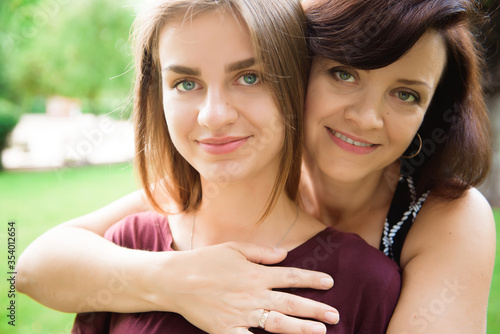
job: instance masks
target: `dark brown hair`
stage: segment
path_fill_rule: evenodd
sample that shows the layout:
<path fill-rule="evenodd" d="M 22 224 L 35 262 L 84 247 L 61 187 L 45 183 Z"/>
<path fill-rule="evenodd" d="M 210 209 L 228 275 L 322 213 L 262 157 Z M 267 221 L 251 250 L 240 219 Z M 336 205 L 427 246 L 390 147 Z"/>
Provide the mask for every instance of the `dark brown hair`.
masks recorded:
<path fill-rule="evenodd" d="M 312 56 L 325 57 L 364 70 L 382 68 L 402 58 L 427 31 L 435 31 L 442 36 L 447 48 L 447 63 L 440 82 L 418 132 L 422 138 L 423 146 L 419 154 L 411 159 L 401 159 L 401 172 L 415 178 L 418 194 L 432 189 L 433 194 L 447 198 L 458 198 L 470 187 L 480 184 L 488 175 L 491 164 L 491 143 L 489 119 L 480 82 L 483 65 L 483 51 L 477 40 L 474 28 L 480 15 L 475 2 L 468 0 L 327 0 L 315 1 L 305 10 L 309 23 L 309 45 Z"/>
<path fill-rule="evenodd" d="M 256 58 L 264 67 L 264 80 L 269 86 L 282 116 L 278 121 L 284 123 L 285 131 L 280 168 L 261 220 L 269 213 L 283 190 L 292 200 L 296 199 L 300 175 L 300 159 L 296 158 L 301 156 L 303 129 L 303 106 L 309 66 L 305 36 L 306 20 L 299 1 L 237 0 L 164 0 L 155 2 L 138 16 L 134 29 L 136 80 L 134 90 L 134 109 L 136 153 L 135 165 L 146 195 L 156 211 L 165 212 L 155 199 L 154 188 L 159 186 L 173 198 L 181 210 L 188 211 L 197 208 L 202 199 L 201 185 L 199 173 L 182 157 L 171 141 L 164 115 L 162 100 L 162 84 L 158 48 L 158 39 L 161 30 L 168 22 L 190 20 L 209 12 L 217 12 L 223 15 L 233 15 L 248 31 L 255 49 Z"/>

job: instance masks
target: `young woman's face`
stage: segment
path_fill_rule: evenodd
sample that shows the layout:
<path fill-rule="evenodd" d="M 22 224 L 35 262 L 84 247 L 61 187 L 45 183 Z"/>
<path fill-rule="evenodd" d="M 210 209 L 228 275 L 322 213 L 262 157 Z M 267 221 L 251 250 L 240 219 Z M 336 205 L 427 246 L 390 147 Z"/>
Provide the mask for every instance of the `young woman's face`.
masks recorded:
<path fill-rule="evenodd" d="M 319 166 L 322 172 L 335 179 L 347 181 L 360 180 L 374 172 L 382 170 L 401 156 L 408 147 L 415 136 L 433 96 L 446 62 L 446 49 L 443 39 L 436 33 L 428 31 L 405 56 L 385 68 L 366 71 L 343 65 L 334 61 L 320 58 L 313 61 L 307 94 L 305 116 L 305 158 Z"/>
<path fill-rule="evenodd" d="M 262 65 L 256 61 L 253 46 L 246 29 L 230 14 L 207 13 L 197 16 L 191 20 L 170 22 L 162 30 L 159 37 L 159 52 L 162 74 L 164 112 L 172 141 L 179 152 L 205 179 L 217 182 L 230 182 L 258 175 L 271 175 L 274 179 L 278 169 L 284 137 L 284 129 L 280 112 L 276 106 L 272 93 L 267 85 L 261 81 Z"/>

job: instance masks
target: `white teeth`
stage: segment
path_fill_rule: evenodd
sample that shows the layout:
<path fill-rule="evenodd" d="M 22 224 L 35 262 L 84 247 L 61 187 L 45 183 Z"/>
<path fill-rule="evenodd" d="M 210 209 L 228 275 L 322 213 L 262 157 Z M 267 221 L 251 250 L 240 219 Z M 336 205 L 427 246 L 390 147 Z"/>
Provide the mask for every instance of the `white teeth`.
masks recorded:
<path fill-rule="evenodd" d="M 354 146 L 361 147 L 370 147 L 374 146 L 373 144 L 369 144 L 356 141 L 344 135 L 334 131 L 330 129 L 331 133 L 337 137 L 338 138 Z"/>

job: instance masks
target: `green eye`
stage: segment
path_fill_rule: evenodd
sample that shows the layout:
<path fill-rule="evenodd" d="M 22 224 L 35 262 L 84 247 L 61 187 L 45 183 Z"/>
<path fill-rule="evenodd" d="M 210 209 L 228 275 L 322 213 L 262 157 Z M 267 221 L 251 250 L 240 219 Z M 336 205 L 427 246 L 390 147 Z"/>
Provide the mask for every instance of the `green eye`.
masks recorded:
<path fill-rule="evenodd" d="M 417 99 L 415 95 L 409 92 L 404 91 L 400 91 L 397 93 L 397 97 L 402 100 L 406 102 L 413 102 L 417 101 Z"/>
<path fill-rule="evenodd" d="M 259 78 L 256 74 L 252 73 L 248 74 L 246 74 L 242 76 L 238 79 L 238 83 L 242 85 L 253 85 L 259 82 Z"/>
<path fill-rule="evenodd" d="M 335 74 L 337 77 L 339 79 L 343 81 L 349 82 L 353 82 L 354 80 L 354 76 L 348 72 L 344 71 L 339 71 L 335 72 Z"/>
<path fill-rule="evenodd" d="M 185 92 L 194 90 L 196 87 L 196 83 L 193 81 L 184 81 L 177 84 L 176 88 L 181 91 Z"/>
<path fill-rule="evenodd" d="M 257 77 L 254 75 L 245 75 L 243 78 L 244 82 L 248 84 L 253 84 L 257 81 Z"/>

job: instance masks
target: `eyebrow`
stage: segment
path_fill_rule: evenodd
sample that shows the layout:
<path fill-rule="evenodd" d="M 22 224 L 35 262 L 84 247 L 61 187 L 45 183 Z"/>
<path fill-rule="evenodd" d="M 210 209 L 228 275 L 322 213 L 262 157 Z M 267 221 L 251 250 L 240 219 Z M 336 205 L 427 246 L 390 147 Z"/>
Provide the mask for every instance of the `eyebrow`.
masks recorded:
<path fill-rule="evenodd" d="M 167 66 L 162 69 L 162 73 L 169 72 L 174 72 L 178 74 L 189 75 L 195 76 L 199 76 L 201 72 L 198 68 L 192 68 L 184 66 L 176 65 L 169 65 L 171 66 Z"/>
<path fill-rule="evenodd" d="M 162 73 L 169 72 L 174 72 L 178 74 L 197 76 L 201 75 L 201 71 L 197 68 L 191 68 L 186 66 L 176 65 L 170 65 L 162 68 Z M 225 71 L 228 73 L 244 69 L 253 66 L 256 62 L 255 58 L 250 58 L 228 64 L 225 68 Z"/>
<path fill-rule="evenodd" d="M 425 86 L 430 89 L 432 89 L 432 88 L 428 83 L 423 81 L 415 80 L 400 79 L 396 81 L 399 83 L 401 83 L 407 85 L 421 85 Z"/>
<path fill-rule="evenodd" d="M 229 73 L 251 67 L 251 66 L 255 65 L 256 61 L 255 58 L 250 58 L 232 63 L 226 66 L 225 70 Z"/>

